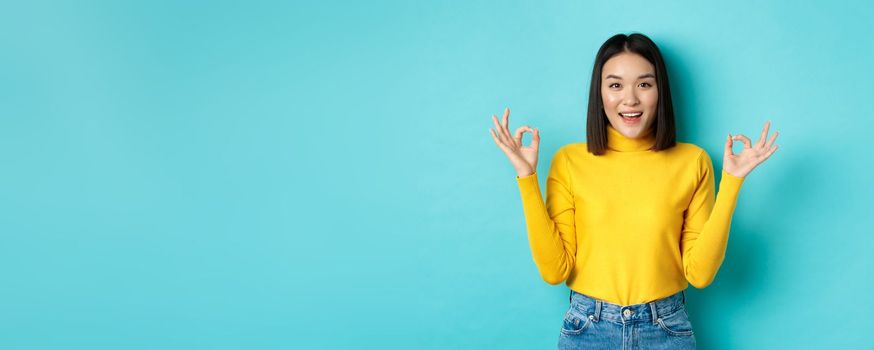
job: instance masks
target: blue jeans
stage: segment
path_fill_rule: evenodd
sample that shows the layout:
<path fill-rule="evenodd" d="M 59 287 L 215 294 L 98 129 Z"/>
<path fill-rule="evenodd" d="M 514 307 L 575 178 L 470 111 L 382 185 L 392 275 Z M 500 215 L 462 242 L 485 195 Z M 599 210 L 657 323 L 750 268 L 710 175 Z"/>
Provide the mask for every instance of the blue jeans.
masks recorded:
<path fill-rule="evenodd" d="M 685 292 L 681 291 L 667 297 L 647 303 L 623 306 L 596 299 L 571 290 L 570 306 L 564 317 L 557 349 L 620 349 L 624 350 L 663 349 L 696 349 L 696 340 L 685 306 Z"/>

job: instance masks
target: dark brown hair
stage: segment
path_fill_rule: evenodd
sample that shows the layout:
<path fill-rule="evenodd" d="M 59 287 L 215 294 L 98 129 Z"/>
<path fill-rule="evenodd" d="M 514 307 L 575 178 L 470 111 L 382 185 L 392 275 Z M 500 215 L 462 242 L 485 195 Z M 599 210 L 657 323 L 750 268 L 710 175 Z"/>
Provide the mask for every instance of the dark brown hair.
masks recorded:
<path fill-rule="evenodd" d="M 614 35 L 603 44 L 596 55 L 590 87 L 587 118 L 587 147 L 589 152 L 595 155 L 603 155 L 607 149 L 607 126 L 609 122 L 605 113 L 601 93 L 601 76 L 604 63 L 612 57 L 623 52 L 629 52 L 638 54 L 646 59 L 654 66 L 658 91 L 658 98 L 656 116 L 652 126 L 656 141 L 652 150 L 658 151 L 670 148 L 676 145 L 676 128 L 668 77 L 664 61 L 656 44 L 645 35 L 636 33 L 630 35 L 620 34 Z"/>

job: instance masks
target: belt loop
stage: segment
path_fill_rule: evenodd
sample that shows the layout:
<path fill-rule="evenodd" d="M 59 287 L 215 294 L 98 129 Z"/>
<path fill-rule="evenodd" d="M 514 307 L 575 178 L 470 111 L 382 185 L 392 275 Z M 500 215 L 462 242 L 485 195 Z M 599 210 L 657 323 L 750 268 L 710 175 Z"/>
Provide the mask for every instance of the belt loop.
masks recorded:
<path fill-rule="evenodd" d="M 602 304 L 601 300 L 597 300 L 596 299 L 595 304 L 594 321 L 599 321 L 600 314 L 601 310 Z"/>
<path fill-rule="evenodd" d="M 657 321 L 659 316 L 657 312 L 656 302 L 654 301 L 649 303 L 651 310 L 653 324 L 657 324 Z"/>
<path fill-rule="evenodd" d="M 572 304 L 573 290 L 570 290 L 569 297 L 569 302 L 571 302 Z"/>
<path fill-rule="evenodd" d="M 685 290 L 683 290 L 681 291 L 682 295 L 682 301 L 685 306 L 686 302 Z"/>

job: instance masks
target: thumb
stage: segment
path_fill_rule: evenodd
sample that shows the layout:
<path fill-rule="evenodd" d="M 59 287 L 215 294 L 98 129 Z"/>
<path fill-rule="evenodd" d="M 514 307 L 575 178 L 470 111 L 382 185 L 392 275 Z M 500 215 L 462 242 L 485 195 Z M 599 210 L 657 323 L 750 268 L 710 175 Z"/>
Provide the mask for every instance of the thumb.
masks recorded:
<path fill-rule="evenodd" d="M 728 157 L 732 155 L 733 155 L 732 150 L 733 141 L 731 136 L 730 133 L 729 133 L 725 143 L 724 152 L 724 157 Z"/>

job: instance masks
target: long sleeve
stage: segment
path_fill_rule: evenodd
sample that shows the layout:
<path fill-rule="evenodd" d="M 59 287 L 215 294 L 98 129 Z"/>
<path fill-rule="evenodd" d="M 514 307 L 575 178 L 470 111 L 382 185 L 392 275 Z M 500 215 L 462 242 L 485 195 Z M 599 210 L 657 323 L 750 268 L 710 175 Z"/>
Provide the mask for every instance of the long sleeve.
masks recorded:
<path fill-rule="evenodd" d="M 711 284 L 724 259 L 728 241 L 732 216 L 737 202 L 738 194 L 744 179 L 729 174 L 723 170 L 718 197 L 715 193 L 714 172 L 712 162 L 707 152 L 703 150 L 698 159 L 699 182 L 688 207 L 684 214 L 684 219 L 681 242 L 683 269 L 686 279 L 697 288 L 703 288 Z"/>
<path fill-rule="evenodd" d="M 563 149 L 559 149 L 553 157 L 550 167 L 546 185 L 547 189 L 546 201 L 543 200 L 536 173 L 523 177 L 516 176 L 520 191 L 530 246 L 532 251 L 533 259 L 543 279 L 549 284 L 556 285 L 566 280 L 575 266 L 576 248 L 576 237 L 574 217 L 574 202 L 571 183 L 571 179 L 568 168 L 568 158 Z"/>

